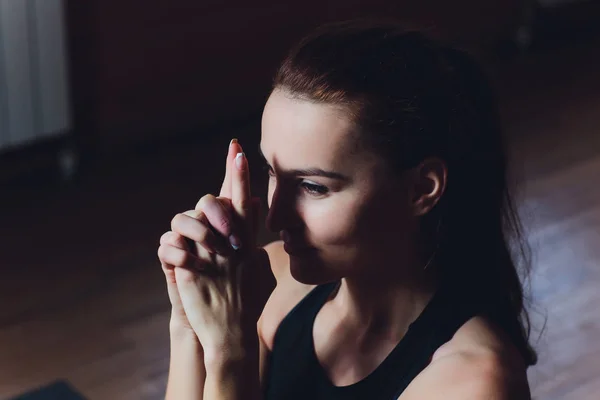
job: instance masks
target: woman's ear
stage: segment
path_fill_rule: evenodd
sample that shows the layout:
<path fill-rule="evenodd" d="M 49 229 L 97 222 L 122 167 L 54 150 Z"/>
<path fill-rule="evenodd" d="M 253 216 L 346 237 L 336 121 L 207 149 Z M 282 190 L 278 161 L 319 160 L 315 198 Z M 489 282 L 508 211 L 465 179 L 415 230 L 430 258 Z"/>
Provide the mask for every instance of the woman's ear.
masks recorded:
<path fill-rule="evenodd" d="M 445 191 L 447 184 L 447 167 L 445 162 L 438 158 L 433 157 L 426 159 L 413 169 L 412 179 L 411 204 L 414 216 L 422 216 L 428 213 L 438 203 Z"/>

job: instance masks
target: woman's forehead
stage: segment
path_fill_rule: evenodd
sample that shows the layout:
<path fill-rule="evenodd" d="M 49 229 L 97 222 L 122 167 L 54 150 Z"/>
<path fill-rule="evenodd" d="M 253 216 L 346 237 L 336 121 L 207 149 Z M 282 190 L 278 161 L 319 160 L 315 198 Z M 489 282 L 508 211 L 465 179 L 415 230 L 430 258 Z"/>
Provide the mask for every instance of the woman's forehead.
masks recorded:
<path fill-rule="evenodd" d="M 351 153 L 355 153 L 356 137 L 353 124 L 340 107 L 327 104 L 319 104 L 303 100 L 293 99 L 281 91 L 275 91 L 268 100 L 263 113 L 262 124 L 261 149 L 267 160 L 274 157 L 281 163 L 299 161 L 303 163 L 319 162 L 321 167 L 338 164 Z"/>

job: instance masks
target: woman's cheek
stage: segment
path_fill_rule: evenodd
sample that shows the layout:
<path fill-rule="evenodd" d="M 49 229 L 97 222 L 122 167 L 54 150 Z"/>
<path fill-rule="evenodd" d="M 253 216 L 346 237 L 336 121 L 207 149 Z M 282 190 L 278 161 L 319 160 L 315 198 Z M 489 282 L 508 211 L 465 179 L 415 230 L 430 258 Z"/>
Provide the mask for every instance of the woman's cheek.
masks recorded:
<path fill-rule="evenodd" d="M 306 200 L 301 203 L 302 217 L 308 229 L 312 241 L 324 245 L 340 245 L 350 241 L 354 234 L 354 219 L 355 215 L 351 206 L 341 199 L 337 199 L 333 196 L 330 198 L 322 199 Z"/>

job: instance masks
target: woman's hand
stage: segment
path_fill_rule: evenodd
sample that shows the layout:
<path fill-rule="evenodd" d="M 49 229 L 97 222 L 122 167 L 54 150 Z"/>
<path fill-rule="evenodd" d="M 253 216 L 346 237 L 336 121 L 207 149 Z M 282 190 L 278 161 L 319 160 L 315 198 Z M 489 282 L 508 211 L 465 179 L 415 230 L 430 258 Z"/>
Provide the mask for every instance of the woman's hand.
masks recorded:
<path fill-rule="evenodd" d="M 166 279 L 168 296 L 172 306 L 171 312 L 170 327 L 171 335 L 196 337 L 195 333 L 185 313 L 177 285 L 176 280 L 175 265 L 168 262 L 172 257 L 173 250 L 178 249 L 174 252 L 189 252 L 190 250 L 184 237 L 172 231 L 167 231 L 160 239 L 160 245 L 158 253 L 162 269 Z M 170 253 L 166 258 L 162 255 L 166 253 Z"/>
<path fill-rule="evenodd" d="M 160 247 L 158 252 L 158 256 L 161 262 L 162 269 L 166 279 L 168 296 L 172 306 L 170 325 L 171 334 L 177 336 L 188 335 L 190 332 L 193 337 L 197 337 L 185 313 L 176 282 L 175 265 L 181 266 L 189 264 L 184 259 L 198 253 L 197 252 L 196 244 L 180 234 L 173 231 L 168 231 L 161 236 L 160 241 Z M 227 160 L 228 164 L 234 158 L 236 149 L 230 144 Z M 193 210 L 182 213 L 189 217 L 196 218 L 198 211 Z M 223 206 L 231 205 L 230 199 L 224 198 L 220 199 L 224 202 Z M 169 263 L 168 260 L 175 260 L 175 264 Z M 176 216 L 176 218 L 181 218 L 181 216 Z M 224 188 L 221 189 L 223 194 Z"/>
<path fill-rule="evenodd" d="M 195 209 L 176 216 L 172 222 L 172 231 L 164 235 L 159 250 L 159 257 L 168 270 L 174 271 L 174 280 L 177 291 L 173 303 L 181 306 L 189 324 L 197 336 L 204 350 L 205 364 L 220 363 L 245 357 L 247 351 L 257 351 L 257 341 L 256 324 L 268 297 L 276 284 L 265 251 L 256 247 L 258 203 L 251 198 L 248 163 L 238 143 L 231 143 L 228 157 L 225 178 L 219 198 L 207 194 L 198 203 Z"/>

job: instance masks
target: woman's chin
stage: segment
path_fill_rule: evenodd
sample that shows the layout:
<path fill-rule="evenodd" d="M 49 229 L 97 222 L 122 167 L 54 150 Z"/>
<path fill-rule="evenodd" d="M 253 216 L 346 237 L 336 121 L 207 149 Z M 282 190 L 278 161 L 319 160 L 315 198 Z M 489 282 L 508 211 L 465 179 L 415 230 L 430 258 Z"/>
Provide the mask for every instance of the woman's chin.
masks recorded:
<path fill-rule="evenodd" d="M 336 280 L 336 278 L 331 276 L 332 274 L 328 273 L 327 269 L 316 259 L 309 260 L 292 256 L 290 256 L 290 272 L 293 278 L 298 282 L 309 285 L 317 285 L 327 283 Z"/>

